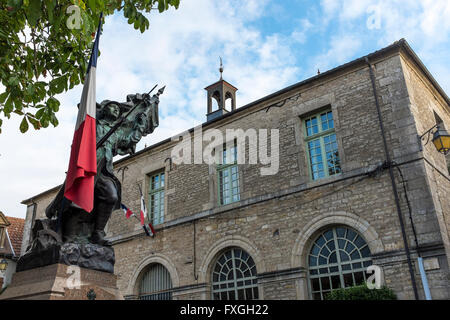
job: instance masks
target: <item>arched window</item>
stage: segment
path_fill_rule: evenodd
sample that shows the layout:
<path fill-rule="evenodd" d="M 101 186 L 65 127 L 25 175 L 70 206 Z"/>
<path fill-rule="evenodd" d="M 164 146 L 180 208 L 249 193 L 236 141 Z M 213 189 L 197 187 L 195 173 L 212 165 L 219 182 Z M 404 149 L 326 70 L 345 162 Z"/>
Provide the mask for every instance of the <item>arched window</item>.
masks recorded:
<path fill-rule="evenodd" d="M 225 106 L 224 106 L 226 110 L 230 111 L 233 110 L 233 97 L 231 93 L 229 92 L 227 92 L 225 96 Z"/>
<path fill-rule="evenodd" d="M 139 300 L 172 300 L 172 293 L 170 290 L 172 287 L 172 283 L 169 271 L 160 263 L 155 263 L 150 265 L 144 273 L 141 279 L 139 290 Z"/>
<path fill-rule="evenodd" d="M 333 289 L 349 287 L 355 285 L 362 284 L 367 278 L 366 270 L 372 263 L 370 250 L 365 240 L 358 233 L 351 229 L 346 227 L 341 226 L 329 229 L 319 235 L 315 241 L 311 249 L 308 257 L 309 267 L 310 287 L 312 298 L 317 300 L 324 299 L 327 293 Z"/>
<path fill-rule="evenodd" d="M 215 91 L 212 96 L 211 103 L 212 107 L 211 111 L 215 111 L 219 109 L 221 103 L 220 94 L 218 91 Z"/>
<path fill-rule="evenodd" d="M 257 274 L 255 262 L 249 254 L 240 248 L 231 248 L 222 253 L 217 260 L 212 271 L 213 299 L 216 300 L 245 300 L 258 299 Z"/>

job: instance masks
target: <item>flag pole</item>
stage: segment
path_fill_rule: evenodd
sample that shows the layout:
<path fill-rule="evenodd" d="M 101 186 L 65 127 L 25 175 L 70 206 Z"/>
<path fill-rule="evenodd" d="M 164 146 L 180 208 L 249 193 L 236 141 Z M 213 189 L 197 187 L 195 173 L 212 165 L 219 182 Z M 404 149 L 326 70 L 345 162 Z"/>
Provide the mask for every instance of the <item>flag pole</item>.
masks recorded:
<path fill-rule="evenodd" d="M 92 64 L 96 65 L 96 63 L 98 52 L 98 47 L 99 39 L 101 31 L 103 12 L 101 12 L 99 17 L 99 21 L 98 25 L 97 32 L 94 43 L 89 60 L 89 65 L 86 80 L 89 79 L 89 75 L 90 69 Z M 60 205 L 60 210 L 58 211 L 56 228 L 56 232 L 59 232 L 62 228 L 62 214 L 66 207 L 69 202 L 65 195 L 66 191 L 65 189 L 67 180 L 67 176 L 63 186 L 61 189 L 63 193 Z M 80 111 L 79 109 L 75 134 L 76 136 L 80 119 Z M 69 162 L 69 168 L 68 173 L 70 173 L 72 162 L 71 164 L 73 153 L 72 155 L 73 150 L 72 148 L 71 154 L 71 158 Z M 86 88 L 87 83 L 84 83 L 82 98 L 81 99 L 83 100 L 84 91 Z M 74 140 L 75 142 L 75 135 Z M 95 134 L 94 137 L 95 140 Z M 72 146 L 73 148 L 73 143 Z"/>

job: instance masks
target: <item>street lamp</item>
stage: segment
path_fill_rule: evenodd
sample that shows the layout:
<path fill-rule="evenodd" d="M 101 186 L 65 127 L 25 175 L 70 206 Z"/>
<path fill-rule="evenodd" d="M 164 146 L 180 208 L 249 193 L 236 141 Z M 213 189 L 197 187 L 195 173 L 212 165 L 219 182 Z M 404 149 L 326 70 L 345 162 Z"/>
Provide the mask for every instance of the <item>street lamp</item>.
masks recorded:
<path fill-rule="evenodd" d="M 423 134 L 419 137 L 419 141 L 425 140 L 424 139 L 425 135 L 427 135 L 427 140 L 424 146 L 428 144 L 432 130 L 436 129 L 436 131 L 434 131 L 432 141 L 436 148 L 438 152 L 442 153 L 445 155 L 449 154 L 450 148 L 450 135 L 446 130 L 442 129 L 441 128 L 439 123 L 428 130 Z"/>
<path fill-rule="evenodd" d="M 2 271 L 6 270 L 8 264 L 6 260 L 4 259 L 2 259 L 0 263 L 0 271 Z"/>

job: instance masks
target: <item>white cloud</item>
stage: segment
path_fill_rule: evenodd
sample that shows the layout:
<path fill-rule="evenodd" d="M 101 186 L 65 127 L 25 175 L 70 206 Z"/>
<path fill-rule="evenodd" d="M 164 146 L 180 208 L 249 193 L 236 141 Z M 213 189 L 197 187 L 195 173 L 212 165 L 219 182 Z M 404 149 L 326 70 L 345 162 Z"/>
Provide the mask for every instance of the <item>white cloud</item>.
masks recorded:
<path fill-rule="evenodd" d="M 314 58 L 313 67 L 313 71 L 318 69 L 322 72 L 326 71 L 338 65 L 349 61 L 354 56 L 356 51 L 360 49 L 362 45 L 361 39 L 351 35 L 345 35 L 341 37 L 337 36 L 332 38 L 330 42 L 328 51 Z"/>
<path fill-rule="evenodd" d="M 333 32 L 326 52 L 319 57 L 314 59 L 314 65 L 335 66 L 348 58 L 355 58 L 386 46 L 402 38 L 406 39 L 419 56 L 429 68 L 432 73 L 443 86 L 445 90 L 449 91 L 450 76 L 442 70 L 450 53 L 449 45 L 450 35 L 450 2 L 445 0 L 321 0 L 321 5 L 323 16 L 314 20 L 315 26 L 320 26 L 322 32 Z M 367 51 L 361 52 L 357 55 L 347 55 L 344 51 L 356 50 L 369 47 Z M 439 65 L 436 61 L 440 61 Z"/>
<path fill-rule="evenodd" d="M 307 19 L 301 19 L 299 24 L 299 28 L 297 28 L 292 32 L 290 37 L 291 37 L 293 41 L 297 42 L 302 44 L 306 42 L 308 35 L 309 32 L 314 25 Z"/>

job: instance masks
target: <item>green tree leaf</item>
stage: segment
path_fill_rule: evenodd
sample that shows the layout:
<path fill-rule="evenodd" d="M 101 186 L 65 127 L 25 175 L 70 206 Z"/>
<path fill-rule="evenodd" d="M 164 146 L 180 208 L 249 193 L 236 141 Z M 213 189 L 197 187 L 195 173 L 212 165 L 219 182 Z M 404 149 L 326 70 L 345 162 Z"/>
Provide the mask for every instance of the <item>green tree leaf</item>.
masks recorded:
<path fill-rule="evenodd" d="M 8 97 L 9 93 L 7 92 L 3 92 L 5 93 L 0 94 L 0 103 L 4 103 L 5 102 L 7 97 Z"/>
<path fill-rule="evenodd" d="M 39 130 L 41 127 L 41 126 L 40 122 L 31 116 L 28 116 L 28 120 L 33 126 L 35 130 Z"/>
<path fill-rule="evenodd" d="M 27 121 L 26 118 L 27 117 L 24 117 L 20 125 L 20 130 L 23 134 L 24 133 L 27 131 L 28 131 L 29 126 Z"/>
<path fill-rule="evenodd" d="M 50 97 L 47 101 L 47 106 L 54 112 L 58 112 L 59 110 L 60 102 L 56 99 L 54 97 Z"/>
<path fill-rule="evenodd" d="M 37 23 L 42 14 L 41 7 L 41 1 L 39 0 L 29 0 L 29 4 L 26 8 L 25 10 L 27 18 L 29 23 L 32 27 L 36 26 Z"/>

